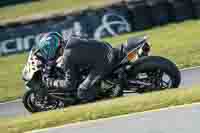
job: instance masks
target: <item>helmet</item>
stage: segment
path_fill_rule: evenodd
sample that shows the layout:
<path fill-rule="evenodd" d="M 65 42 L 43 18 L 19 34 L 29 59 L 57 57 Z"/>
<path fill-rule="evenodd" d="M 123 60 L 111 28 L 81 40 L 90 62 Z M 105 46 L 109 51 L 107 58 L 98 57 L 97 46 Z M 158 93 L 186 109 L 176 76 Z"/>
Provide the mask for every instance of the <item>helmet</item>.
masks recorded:
<path fill-rule="evenodd" d="M 46 60 L 50 60 L 55 58 L 56 57 L 56 53 L 58 48 L 61 47 L 61 43 L 63 42 L 63 38 L 62 37 L 59 33 L 55 32 L 51 32 L 51 33 L 44 34 L 39 41 L 38 46 L 37 44 L 36 48 L 40 53 L 42 57 Z"/>

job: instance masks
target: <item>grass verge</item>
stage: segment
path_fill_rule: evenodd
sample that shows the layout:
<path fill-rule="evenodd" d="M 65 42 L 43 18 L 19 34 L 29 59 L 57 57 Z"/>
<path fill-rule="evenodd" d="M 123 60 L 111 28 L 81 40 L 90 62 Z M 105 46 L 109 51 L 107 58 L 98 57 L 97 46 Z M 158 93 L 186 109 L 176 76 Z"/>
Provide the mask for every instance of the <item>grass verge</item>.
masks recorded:
<path fill-rule="evenodd" d="M 12 120 L 6 122 L 4 121 L 0 121 L 1 132 L 6 133 L 19 133 L 35 129 L 51 127 L 69 123 L 75 123 L 75 122 L 91 120 L 126 114 L 130 113 L 139 112 L 167 107 L 172 106 L 192 103 L 200 101 L 200 88 L 192 88 L 188 89 L 169 90 L 151 93 L 146 94 L 137 96 L 131 96 L 110 100 L 94 103 L 86 105 L 71 107 L 61 110 L 53 111 L 42 113 L 34 114 L 28 117 L 23 117 Z"/>
<path fill-rule="evenodd" d="M 20 54 L 20 55 L 4 57 L 0 58 L 0 78 L 0 101 L 6 101 L 13 100 L 20 97 L 24 91 L 23 86 L 23 82 L 21 77 L 21 73 L 22 69 L 23 68 L 26 61 L 25 60 L 27 55 L 23 54 Z"/>
<path fill-rule="evenodd" d="M 1 12 L 0 16 L 1 24 L 4 24 L 8 22 L 12 22 L 21 19 L 19 20 L 23 21 L 27 19 L 34 19 L 34 15 L 35 16 L 37 17 L 41 15 L 45 16 L 55 14 L 62 14 L 63 12 L 72 11 L 83 9 L 90 7 L 96 8 L 97 7 L 101 7 L 107 4 L 114 3 L 112 2 L 122 1 L 120 0 L 39 0 L 41 1 L 36 1 L 9 6 L 4 7 L 0 8 L 0 12 Z"/>
<path fill-rule="evenodd" d="M 126 41 L 129 37 L 138 35 L 142 35 L 146 34 L 149 35 L 152 46 L 152 54 L 161 56 L 169 58 L 179 66 L 179 68 L 183 68 L 188 67 L 200 65 L 200 53 L 199 55 L 200 47 L 200 41 L 199 37 L 200 33 L 199 26 L 200 28 L 200 21 L 187 21 L 182 23 L 176 24 L 172 24 L 161 27 L 159 27 L 141 32 L 131 33 L 124 35 L 112 38 L 105 39 L 109 42 L 115 46 L 121 43 Z M 0 97 L 0 101 L 4 101 L 12 99 L 18 98 L 22 95 L 24 91 L 23 82 L 21 79 L 21 71 L 23 67 L 26 60 L 26 54 L 17 55 L 6 57 L 1 57 L 0 60 Z"/>

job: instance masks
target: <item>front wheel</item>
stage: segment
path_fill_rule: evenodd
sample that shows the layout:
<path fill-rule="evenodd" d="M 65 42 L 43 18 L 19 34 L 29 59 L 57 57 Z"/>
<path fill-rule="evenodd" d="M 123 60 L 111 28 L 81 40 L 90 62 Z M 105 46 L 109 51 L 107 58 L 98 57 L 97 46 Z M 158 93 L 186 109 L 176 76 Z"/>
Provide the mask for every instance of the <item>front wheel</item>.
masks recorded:
<path fill-rule="evenodd" d="M 29 112 L 33 113 L 46 111 L 55 109 L 59 108 L 64 107 L 64 103 L 62 101 L 54 99 L 48 98 L 47 97 L 43 99 L 43 98 L 38 95 L 40 94 L 38 94 L 34 91 L 32 90 L 30 90 L 26 92 L 23 97 L 23 102 L 24 106 Z"/>
<path fill-rule="evenodd" d="M 37 106 L 36 107 L 34 100 L 35 102 L 34 98 L 35 100 L 35 94 L 33 90 L 29 90 L 26 92 L 25 93 L 23 96 L 23 102 L 24 106 L 28 111 L 32 113 L 39 112 L 39 110 Z"/>
<path fill-rule="evenodd" d="M 137 90 L 138 88 L 137 92 L 141 93 L 151 91 L 159 90 L 163 90 L 169 88 L 178 88 L 180 84 L 181 79 L 180 72 L 176 65 L 174 63 L 167 59 L 162 57 L 156 56 L 148 56 L 140 59 L 133 63 L 133 65 L 129 71 L 128 72 L 128 78 L 129 82 L 134 81 L 138 83 Z"/>

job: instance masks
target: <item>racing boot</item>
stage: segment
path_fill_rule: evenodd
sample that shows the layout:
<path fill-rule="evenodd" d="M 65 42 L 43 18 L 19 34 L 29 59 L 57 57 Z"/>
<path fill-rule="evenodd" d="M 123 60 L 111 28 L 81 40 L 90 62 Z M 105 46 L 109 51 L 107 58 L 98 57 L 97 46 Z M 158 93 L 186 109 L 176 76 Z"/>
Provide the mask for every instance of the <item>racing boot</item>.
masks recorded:
<path fill-rule="evenodd" d="M 78 89 L 78 90 L 77 94 L 79 99 L 81 103 L 86 103 L 94 101 L 96 98 L 96 94 L 97 96 L 96 91 L 94 88 L 86 88 L 85 86 L 81 85 Z"/>

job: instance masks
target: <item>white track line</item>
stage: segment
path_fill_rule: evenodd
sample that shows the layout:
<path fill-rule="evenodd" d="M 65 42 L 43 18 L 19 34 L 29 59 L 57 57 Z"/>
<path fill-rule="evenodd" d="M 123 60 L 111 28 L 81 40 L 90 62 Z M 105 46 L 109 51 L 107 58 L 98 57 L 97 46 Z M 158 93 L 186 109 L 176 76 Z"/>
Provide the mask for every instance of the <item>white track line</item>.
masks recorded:
<path fill-rule="evenodd" d="M 4 102 L 0 103 L 0 105 L 13 103 L 20 102 L 23 100 L 21 99 L 15 99 L 17 100 L 7 101 L 9 102 Z"/>
<path fill-rule="evenodd" d="M 190 67 L 181 69 L 181 71 L 187 71 L 191 70 L 200 69 L 200 66 L 195 66 L 197 67 Z"/>
<path fill-rule="evenodd" d="M 71 128 L 69 127 L 76 127 L 81 125 L 82 126 L 89 124 L 94 124 L 104 122 L 110 120 L 116 120 L 122 118 L 131 117 L 141 115 L 143 115 L 147 113 L 151 113 L 156 112 L 165 111 L 173 109 L 179 109 L 186 108 L 194 106 L 199 106 L 200 104 L 200 103 L 194 103 L 190 104 L 187 104 L 175 106 L 173 106 L 165 108 L 158 109 L 141 112 L 138 112 L 130 114 L 117 116 L 112 117 L 108 118 L 104 118 L 95 120 L 92 120 L 80 122 L 69 124 L 59 126 L 55 127 L 41 129 L 30 131 L 24 132 L 27 133 L 36 133 L 48 131 L 48 130 L 62 128 L 67 127 Z"/>

